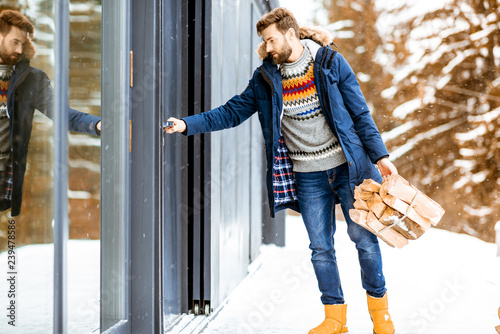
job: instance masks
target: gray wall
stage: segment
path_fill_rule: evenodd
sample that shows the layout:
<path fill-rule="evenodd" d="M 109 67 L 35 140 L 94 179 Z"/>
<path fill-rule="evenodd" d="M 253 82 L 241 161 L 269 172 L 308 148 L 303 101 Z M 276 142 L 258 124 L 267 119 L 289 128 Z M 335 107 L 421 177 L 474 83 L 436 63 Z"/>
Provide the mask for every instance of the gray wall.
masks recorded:
<path fill-rule="evenodd" d="M 262 183 L 263 145 L 262 134 L 258 120 L 255 115 L 237 128 L 211 134 L 211 193 L 212 207 L 211 218 L 212 240 L 212 294 L 211 299 L 212 307 L 217 307 L 246 275 L 250 260 L 258 255 L 258 248 L 261 242 L 262 206 L 262 187 L 266 186 Z M 217 107 L 245 89 L 259 61 L 256 51 L 258 38 L 256 36 L 255 25 L 263 13 L 254 1 L 234 1 L 214 0 L 212 4 L 212 84 L 211 88 L 212 107 Z"/>

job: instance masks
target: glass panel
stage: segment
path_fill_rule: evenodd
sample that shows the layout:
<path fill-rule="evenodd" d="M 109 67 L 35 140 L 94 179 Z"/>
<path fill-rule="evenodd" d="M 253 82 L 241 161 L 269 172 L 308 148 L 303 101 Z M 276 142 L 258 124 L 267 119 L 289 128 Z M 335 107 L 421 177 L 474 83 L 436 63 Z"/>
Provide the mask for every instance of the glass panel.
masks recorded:
<path fill-rule="evenodd" d="M 26 61 L 17 63 L 11 80 L 0 84 L 0 105 L 6 98 L 12 126 L 3 131 L 0 124 L 0 153 L 2 149 L 2 140 L 11 143 L 13 168 L 12 202 L 8 202 L 12 209 L 0 213 L 0 254 L 1 280 L 13 277 L 12 285 L 0 284 L 0 306 L 3 310 L 13 304 L 16 308 L 11 311 L 14 323 L 9 324 L 10 319 L 5 317 L 0 323 L 0 333 L 50 333 L 53 329 L 53 188 L 53 172 L 52 153 L 56 144 L 53 139 L 52 104 L 52 90 L 48 80 L 52 80 L 54 75 L 54 0 L 28 0 L 24 1 L 2 1 L 0 8 L 18 10 L 29 18 L 34 26 L 33 42 L 36 52 L 28 68 Z M 68 282 L 68 333 L 89 333 L 99 327 L 99 246 L 100 139 L 95 136 L 95 126 L 99 118 L 90 115 L 100 115 L 100 29 L 101 1 L 81 1 L 73 0 L 71 4 L 70 79 L 70 106 L 81 112 L 69 111 L 70 130 L 87 134 L 70 133 L 69 170 L 69 241 L 67 246 Z M 6 36 L 15 29 L 0 33 L 0 59 L 9 54 Z M 9 256 L 15 256 L 15 266 L 10 261 Z M 18 189 L 22 189 L 22 205 L 20 199 Z M 1 201 L 1 209 L 6 209 L 5 202 Z M 1 184 L 6 179 L 4 173 L 0 179 Z M 4 98 L 7 82 L 10 86 Z M 0 190 L 0 196 L 5 196 L 5 191 Z M 16 291 L 9 297 L 8 290 Z"/>
<path fill-rule="evenodd" d="M 19 59 L 10 78 L 5 69 L 1 70 L 1 91 L 2 115 L 0 122 L 1 151 L 11 155 L 12 162 L 2 165 L 1 182 L 2 209 L 10 208 L 0 214 L 0 279 L 0 308 L 4 310 L 9 307 L 8 317 L 3 316 L 0 325 L 0 333 L 48 333 L 52 331 L 53 311 L 53 269 L 52 218 L 53 212 L 52 168 L 53 134 L 52 121 L 40 113 L 51 114 L 51 108 L 43 101 L 51 92 L 44 83 L 43 75 L 37 74 L 29 67 L 27 61 Z M 36 49 L 36 53 L 30 65 L 44 71 L 51 79 L 54 72 L 54 55 L 53 51 L 54 35 L 53 6 L 51 1 L 2 1 L 1 10 L 10 9 L 17 10 L 27 16 L 34 26 L 34 36 L 32 41 Z M 12 29 L 0 32 L 0 59 L 5 64 L 7 56 L 12 53 L 10 36 L 20 30 Z M 9 166 L 12 166 L 12 185 L 8 188 L 3 186 L 9 178 Z M 5 118 L 5 101 L 8 106 L 9 118 Z M 9 284 L 3 284 L 6 279 L 10 279 Z M 9 196 L 7 189 L 13 189 Z M 4 10 L 0 15 L 8 15 Z M 40 110 L 33 113 L 35 107 Z M 7 84 L 9 88 L 5 95 Z"/>
<path fill-rule="evenodd" d="M 102 113 L 103 120 L 101 181 L 102 179 L 102 207 L 107 209 L 101 211 L 101 250 L 102 254 L 101 267 L 101 331 L 106 330 L 126 319 L 128 313 L 127 292 L 129 288 L 130 276 L 126 266 L 129 260 L 130 249 L 125 249 L 129 239 L 130 219 L 130 187 L 129 124 L 130 116 L 129 112 L 130 70 L 129 56 L 130 46 L 129 42 L 130 34 L 130 0 L 105 0 L 102 5 L 103 18 L 102 23 Z"/>
<path fill-rule="evenodd" d="M 166 135 L 164 146 L 163 192 L 164 196 L 163 224 L 164 228 L 163 235 L 163 269 L 163 300 L 164 322 L 166 329 L 170 326 L 181 312 L 183 308 L 186 309 L 187 299 L 182 290 L 183 282 L 187 281 L 185 267 L 182 256 L 183 249 L 187 249 L 187 245 L 182 242 L 184 235 L 183 229 L 187 229 L 181 216 L 185 210 L 179 210 L 179 205 L 184 208 L 187 197 L 183 196 L 186 192 L 181 182 L 187 178 L 185 153 L 187 149 L 187 140 L 178 136 L 172 136 Z M 164 109 L 163 119 L 165 120 L 172 116 L 179 118 L 185 116 L 182 106 L 182 86 L 183 82 L 182 65 L 183 59 L 182 54 L 183 34 L 182 16 L 183 4 L 178 1 L 165 1 L 163 9 L 163 73 L 162 77 L 163 91 L 169 94 L 162 94 Z"/>
<path fill-rule="evenodd" d="M 68 196 L 69 240 L 67 248 L 68 282 L 68 333 L 90 333 L 99 328 L 100 268 L 100 138 L 93 135 L 71 132 L 69 136 L 69 187 Z M 101 0 L 71 0 L 70 5 L 70 34 L 69 105 L 79 111 L 98 116 L 100 115 L 101 65 Z"/>

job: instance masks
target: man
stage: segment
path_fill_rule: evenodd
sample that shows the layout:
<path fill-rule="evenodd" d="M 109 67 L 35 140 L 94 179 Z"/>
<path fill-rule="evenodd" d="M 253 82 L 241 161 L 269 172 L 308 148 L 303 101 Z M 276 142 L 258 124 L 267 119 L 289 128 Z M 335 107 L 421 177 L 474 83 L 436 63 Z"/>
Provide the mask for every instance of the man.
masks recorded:
<path fill-rule="evenodd" d="M 300 34 L 304 37 L 311 35 L 316 41 L 299 38 L 299 27 L 291 12 L 283 8 L 278 8 L 263 16 L 257 24 L 257 33 L 264 38 L 260 51 L 264 59 L 263 65 L 256 70 L 245 91 L 229 100 L 226 104 L 207 112 L 182 119 L 169 118 L 175 126 L 165 129 L 167 133 L 179 132 L 189 135 L 235 127 L 257 111 L 265 139 L 268 172 L 267 183 L 272 216 L 278 209 L 291 208 L 301 212 L 309 236 L 312 253 L 312 261 L 325 307 L 325 321 L 308 333 L 347 333 L 346 308 L 336 261 L 333 235 L 336 229 L 334 208 L 336 203 L 340 203 L 348 226 L 348 234 L 358 250 L 362 276 L 362 286 L 367 291 L 368 306 L 376 334 L 394 333 L 394 327 L 388 311 L 387 298 L 380 251 L 377 237 L 353 222 L 349 217 L 349 209 L 353 208 L 353 189 L 367 177 L 381 182 L 383 177 L 397 174 L 397 170 L 388 158 L 388 152 L 375 125 L 354 74 L 344 58 L 328 46 L 332 41 L 331 37 L 313 29 L 301 29 Z M 379 171 L 374 167 L 376 162 Z"/>
<path fill-rule="evenodd" d="M 17 11 L 5 10 L 0 13 L 0 212 L 11 208 L 11 216 L 16 216 L 20 214 L 22 199 L 22 195 L 29 143 L 31 135 L 33 116 L 36 109 L 51 118 L 53 113 L 53 94 L 48 76 L 42 71 L 30 66 L 30 59 L 36 54 L 30 38 L 34 31 L 34 27 L 26 17 Z M 71 109 L 69 109 L 69 130 L 99 136 L 101 128 L 100 118 Z"/>

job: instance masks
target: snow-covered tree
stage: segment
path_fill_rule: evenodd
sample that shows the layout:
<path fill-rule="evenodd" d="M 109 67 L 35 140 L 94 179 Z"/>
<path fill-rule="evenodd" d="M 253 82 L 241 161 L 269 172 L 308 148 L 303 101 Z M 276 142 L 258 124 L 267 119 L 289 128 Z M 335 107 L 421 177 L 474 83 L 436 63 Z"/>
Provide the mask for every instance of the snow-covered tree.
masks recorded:
<path fill-rule="evenodd" d="M 383 134 L 392 156 L 400 169 L 400 173 L 444 206 L 447 212 L 441 226 L 455 231 L 464 232 L 493 242 L 493 226 L 500 218 L 500 148 L 498 144 L 500 133 L 500 14 L 497 0 L 466 1 L 462 0 L 425 2 L 397 3 L 395 8 L 390 8 L 380 0 L 377 4 L 381 13 L 376 24 L 385 43 L 378 57 L 378 63 L 393 75 L 393 84 L 381 94 L 396 106 L 391 113 L 395 123 L 394 129 Z"/>
<path fill-rule="evenodd" d="M 381 92 L 391 84 L 391 74 L 383 70 L 382 66 L 374 61 L 377 51 L 382 44 L 382 40 L 379 35 L 376 25 L 378 15 L 375 10 L 373 1 L 357 0 L 352 0 L 348 1 L 344 0 L 324 0 L 323 2 L 328 14 L 328 18 L 331 23 L 328 28 L 334 35 L 337 50 L 345 57 L 355 72 L 363 92 L 367 100 L 379 127 L 385 128 L 389 120 L 385 115 L 384 111 L 385 105 L 385 99 L 381 96 Z"/>
<path fill-rule="evenodd" d="M 500 151 L 498 140 L 500 133 L 500 14 L 498 0 L 429 0 L 415 1 L 359 0 L 323 0 L 339 50 L 348 60 L 358 77 L 364 94 L 374 113 L 374 118 L 391 153 L 391 157 L 402 175 L 442 205 L 447 212 L 439 227 L 470 234 L 493 242 L 493 226 L 500 218 Z"/>

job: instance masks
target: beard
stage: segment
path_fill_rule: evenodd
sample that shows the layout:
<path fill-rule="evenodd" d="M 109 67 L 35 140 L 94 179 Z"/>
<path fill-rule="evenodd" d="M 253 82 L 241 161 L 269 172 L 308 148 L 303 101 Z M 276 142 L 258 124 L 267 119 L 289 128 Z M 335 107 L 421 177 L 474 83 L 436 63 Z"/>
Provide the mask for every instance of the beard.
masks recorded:
<path fill-rule="evenodd" d="M 0 58 L 3 62 L 4 64 L 13 65 L 17 64 L 17 63 L 19 60 L 21 55 L 17 53 L 11 53 L 7 52 L 3 45 L 0 45 Z"/>
<path fill-rule="evenodd" d="M 273 62 L 277 65 L 283 64 L 283 63 L 287 61 L 292 53 L 292 48 L 284 38 L 283 43 L 284 41 L 283 46 L 281 50 L 277 51 L 276 50 L 275 56 L 272 56 L 273 60 Z"/>

